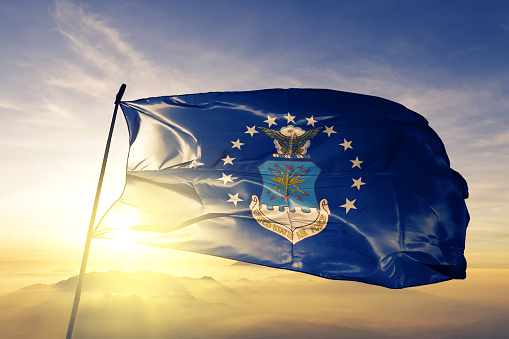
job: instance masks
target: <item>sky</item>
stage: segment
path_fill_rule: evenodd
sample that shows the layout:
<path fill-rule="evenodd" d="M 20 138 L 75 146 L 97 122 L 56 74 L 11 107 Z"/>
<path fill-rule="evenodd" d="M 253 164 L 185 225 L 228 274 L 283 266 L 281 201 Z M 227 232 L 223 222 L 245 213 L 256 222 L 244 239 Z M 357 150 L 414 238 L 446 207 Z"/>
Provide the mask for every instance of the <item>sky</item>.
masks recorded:
<path fill-rule="evenodd" d="M 0 294 L 37 282 L 52 283 L 77 273 L 85 240 L 115 96 L 122 82 L 128 85 L 123 100 L 133 100 L 146 97 L 216 91 L 233 91 L 269 88 L 324 88 L 374 95 L 398 102 L 423 115 L 444 141 L 453 168 L 464 176 L 469 185 L 470 196 L 467 202 L 471 218 L 467 233 L 466 258 L 471 269 L 509 269 L 509 57 L 509 4 L 505 1 L 277 1 L 128 1 L 50 1 L 20 0 L 3 2 L 0 14 L 0 75 L 0 153 L 2 160 L 0 183 Z M 111 245 L 111 241 L 96 240 L 92 248 L 89 270 L 119 269 L 129 271 L 141 269 L 198 277 L 215 265 L 222 267 L 227 261 L 169 250 Z M 99 213 L 105 210 L 121 193 L 127 152 L 127 130 L 122 119 L 118 118 Z M 188 268 L 200 266 L 198 273 Z"/>

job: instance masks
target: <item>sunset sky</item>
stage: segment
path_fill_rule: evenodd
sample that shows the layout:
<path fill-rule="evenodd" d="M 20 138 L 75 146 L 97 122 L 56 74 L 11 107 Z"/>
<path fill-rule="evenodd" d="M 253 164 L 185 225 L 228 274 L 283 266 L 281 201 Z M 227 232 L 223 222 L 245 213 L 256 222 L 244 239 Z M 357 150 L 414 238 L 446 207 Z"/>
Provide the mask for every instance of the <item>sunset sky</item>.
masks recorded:
<path fill-rule="evenodd" d="M 0 13 L 0 75 L 0 149 L 2 160 L 0 186 L 0 295 L 32 283 L 53 283 L 76 274 L 79 268 L 113 106 L 114 97 L 122 83 L 127 84 L 124 101 L 154 96 L 216 91 L 233 91 L 269 88 L 326 88 L 378 96 L 398 102 L 423 115 L 444 141 L 453 168 L 464 176 L 469 185 L 470 197 L 467 202 L 471 218 L 467 233 L 466 255 L 469 269 L 509 269 L 509 2 L 497 1 L 272 1 L 137 1 L 133 0 L 91 1 L 18 0 L 2 2 Z M 198 277 L 219 272 L 225 276 L 238 274 L 223 267 L 234 262 L 195 254 L 180 254 L 176 251 L 115 244 L 104 239 L 93 242 L 89 270 L 145 270 Z M 100 214 L 121 194 L 127 150 L 127 132 L 124 120 L 118 118 L 100 208 Z"/>

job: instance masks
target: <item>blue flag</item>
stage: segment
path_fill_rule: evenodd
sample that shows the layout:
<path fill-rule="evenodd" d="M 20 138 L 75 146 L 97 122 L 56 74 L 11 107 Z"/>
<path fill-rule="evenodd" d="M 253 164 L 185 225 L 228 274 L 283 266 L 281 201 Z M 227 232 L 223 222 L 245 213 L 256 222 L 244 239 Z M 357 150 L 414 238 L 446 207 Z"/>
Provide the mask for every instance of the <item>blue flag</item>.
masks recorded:
<path fill-rule="evenodd" d="M 393 288 L 401 288 L 465 277 L 466 262 L 464 256 L 465 236 L 469 217 L 464 200 L 468 195 L 467 184 L 460 174 L 451 169 L 444 145 L 422 116 L 398 104 L 378 97 L 321 89 L 270 89 L 257 91 L 208 93 L 151 98 L 120 103 L 129 128 L 130 140 L 126 185 L 123 194 L 103 218 L 95 231 L 95 237 L 112 237 L 127 233 L 137 243 L 202 253 L 251 263 L 303 272 L 331 279 L 352 280 Z"/>

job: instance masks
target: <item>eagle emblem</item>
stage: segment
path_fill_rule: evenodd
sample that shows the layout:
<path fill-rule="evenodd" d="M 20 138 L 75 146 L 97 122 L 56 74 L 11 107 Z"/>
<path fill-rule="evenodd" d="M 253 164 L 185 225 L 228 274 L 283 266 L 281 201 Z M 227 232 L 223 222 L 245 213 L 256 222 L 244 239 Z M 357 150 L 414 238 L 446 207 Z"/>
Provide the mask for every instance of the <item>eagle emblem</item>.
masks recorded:
<path fill-rule="evenodd" d="M 305 154 L 310 144 L 310 139 L 314 137 L 323 127 L 318 127 L 308 131 L 305 131 L 298 127 L 290 125 L 285 127 L 278 131 L 262 127 L 257 127 L 260 129 L 267 135 L 274 140 L 274 142 L 279 154 L 292 157 L 293 156 L 301 156 Z"/>
<path fill-rule="evenodd" d="M 264 228 L 285 238 L 293 244 L 320 233 L 326 226 L 328 222 L 330 211 L 327 199 L 322 199 L 318 201 L 315 195 L 315 182 L 321 171 L 310 159 L 310 155 L 306 154 L 312 138 L 324 127 L 319 127 L 306 131 L 299 127 L 289 125 L 278 130 L 261 127 L 257 127 L 274 141 L 277 152 L 273 154 L 274 160 L 266 161 L 258 167 L 263 180 L 263 188 L 260 196 L 252 195 L 250 206 L 253 217 Z"/>

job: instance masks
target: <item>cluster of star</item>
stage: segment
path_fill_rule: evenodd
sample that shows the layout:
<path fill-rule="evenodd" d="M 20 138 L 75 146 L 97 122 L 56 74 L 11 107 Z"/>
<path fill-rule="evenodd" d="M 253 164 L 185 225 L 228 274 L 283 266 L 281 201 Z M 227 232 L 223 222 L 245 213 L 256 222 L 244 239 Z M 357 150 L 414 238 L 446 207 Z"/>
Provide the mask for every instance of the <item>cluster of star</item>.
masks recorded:
<path fill-rule="evenodd" d="M 354 204 L 357 200 L 355 199 L 351 201 L 346 197 L 346 203 L 339 207 L 345 208 L 345 213 L 348 213 L 352 209 L 358 209 Z M 355 187 L 360 191 L 361 186 L 366 184 L 362 180 L 362 176 L 357 179 L 352 178 L 353 183 L 351 187 Z M 349 149 L 353 149 L 352 142 L 345 139 L 344 138 L 342 143 L 338 145 L 343 146 L 343 151 L 347 151 Z M 358 167 L 357 168 L 361 169 L 361 165 L 364 161 L 359 160 L 358 155 L 354 160 L 350 160 L 352 163 L 352 168 Z M 325 126 L 323 133 L 327 133 L 328 137 L 338 132 L 334 131 L 334 126 Z M 308 125 L 311 124 L 309 119 L 307 117 L 308 121 Z M 312 115 L 311 120 L 314 120 Z M 314 123 L 313 126 L 314 128 Z"/>
<path fill-rule="evenodd" d="M 345 208 L 345 213 L 348 213 L 352 209 L 358 209 L 355 205 L 356 199 L 351 201 L 346 197 L 346 203 L 339 207 Z M 222 177 L 217 179 L 223 181 L 223 185 L 232 182 L 238 178 L 232 177 L 232 174 L 226 175 L 223 171 Z M 228 193 L 230 199 L 226 202 L 230 202 L 237 206 L 238 202 L 243 201 L 239 196 L 238 192 L 234 194 Z M 344 138 L 342 143 L 338 144 L 343 147 L 343 152 L 352 149 L 353 151 L 352 141 L 348 141 Z M 223 166 L 230 165 L 234 166 L 234 160 L 236 159 L 227 154 L 226 157 L 221 159 L 223 162 Z M 360 190 L 362 185 L 366 185 L 362 181 L 362 177 L 357 178 L 359 179 L 352 178 L 353 182 L 352 186 Z M 262 122 L 267 123 L 269 128 L 273 125 L 277 126 L 276 119 L 278 118 L 267 115 L 267 119 Z M 334 129 L 334 126 L 325 126 L 323 133 L 326 133 L 328 137 L 337 133 Z M 252 127 L 246 126 L 245 134 L 249 134 L 252 138 L 257 132 L 256 125 Z M 241 150 L 244 143 L 242 143 L 239 138 L 235 141 L 231 141 L 232 144 L 231 148 Z M 361 165 L 363 162 L 357 157 L 353 160 L 349 160 L 352 164 L 352 168 L 357 168 L 361 169 Z M 295 116 L 291 116 L 289 112 L 283 117 L 287 120 L 287 124 L 295 123 Z M 305 118 L 307 121 L 307 125 L 314 127 L 314 124 L 318 122 L 313 115 L 309 118 Z"/>

